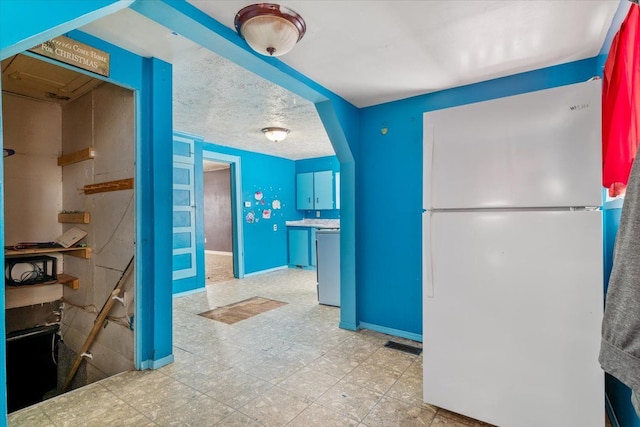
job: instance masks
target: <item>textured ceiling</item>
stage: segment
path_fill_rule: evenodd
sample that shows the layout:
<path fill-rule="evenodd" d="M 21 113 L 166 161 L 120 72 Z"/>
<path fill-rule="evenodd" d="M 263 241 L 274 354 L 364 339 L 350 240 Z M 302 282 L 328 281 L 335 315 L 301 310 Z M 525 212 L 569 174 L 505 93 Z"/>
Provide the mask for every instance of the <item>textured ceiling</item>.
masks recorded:
<path fill-rule="evenodd" d="M 304 16 L 308 32 L 292 51 L 277 59 L 359 107 L 368 106 L 591 57 L 600 52 L 617 9 L 621 4 L 620 0 L 451 0 L 376 1 L 350 0 L 336 1 L 293 0 L 279 2 Z M 86 26 L 82 30 L 143 56 L 155 56 L 175 65 L 175 128 L 220 144 L 295 159 L 329 155 L 333 151 L 313 106 L 306 101 L 201 48 L 179 35 L 181 23 L 177 19 L 173 29 L 166 28 L 131 10 L 123 10 Z M 253 1 L 242 0 L 187 0 L 190 4 L 232 30 L 236 12 Z M 268 143 L 260 133 L 261 127 L 281 125 L 291 129 L 290 137 L 278 144 Z"/>
<path fill-rule="evenodd" d="M 311 158 L 335 154 L 313 104 L 298 96 L 264 79 L 253 74 L 204 48 L 197 47 L 190 52 L 187 60 L 178 60 L 174 65 L 174 129 L 202 136 L 208 141 L 227 146 L 293 159 Z M 278 126 L 290 129 L 290 133 L 285 140 L 277 143 L 267 140 L 260 130 L 270 126 Z"/>
<path fill-rule="evenodd" d="M 226 146 L 295 160 L 333 155 L 334 151 L 314 106 L 310 102 L 223 58 L 137 13 L 128 8 L 81 28 L 83 31 L 144 56 L 154 56 L 173 64 L 173 126 L 175 130 L 203 137 L 206 141 Z M 291 130 L 286 140 L 277 143 L 271 142 L 262 134 L 261 128 L 280 125 Z"/>

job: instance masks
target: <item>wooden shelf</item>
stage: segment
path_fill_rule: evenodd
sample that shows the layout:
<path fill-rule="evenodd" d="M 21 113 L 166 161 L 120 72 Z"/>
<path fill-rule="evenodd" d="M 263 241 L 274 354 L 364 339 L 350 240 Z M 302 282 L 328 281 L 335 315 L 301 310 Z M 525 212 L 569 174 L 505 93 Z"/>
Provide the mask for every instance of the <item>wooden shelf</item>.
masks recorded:
<path fill-rule="evenodd" d="M 70 275 L 64 274 L 58 274 L 57 277 L 57 282 L 71 288 L 71 289 L 76 290 L 79 288 L 79 279 L 76 277 Z"/>
<path fill-rule="evenodd" d="M 79 151 L 58 157 L 57 162 L 58 166 L 64 166 L 75 163 L 95 158 L 95 151 L 92 146 Z"/>
<path fill-rule="evenodd" d="M 64 212 L 58 214 L 58 223 L 62 223 L 90 224 L 90 212 Z"/>
<path fill-rule="evenodd" d="M 8 309 L 22 307 L 59 300 L 63 298 L 63 285 L 75 290 L 79 289 L 79 278 L 65 274 L 58 274 L 56 283 L 48 283 L 18 286 L 5 286 L 5 308 Z"/>
<path fill-rule="evenodd" d="M 83 188 L 83 192 L 86 194 L 91 194 L 104 192 L 124 190 L 129 189 L 133 189 L 133 185 L 134 181 L 132 177 L 127 179 L 117 180 L 106 182 L 94 184 L 86 185 Z"/>
<path fill-rule="evenodd" d="M 20 256 L 37 254 L 56 253 L 58 252 L 82 258 L 91 258 L 92 256 L 91 248 L 85 247 L 72 247 L 68 248 L 58 247 L 53 248 L 39 248 L 18 250 L 14 249 L 5 249 L 5 257 L 13 257 Z"/>

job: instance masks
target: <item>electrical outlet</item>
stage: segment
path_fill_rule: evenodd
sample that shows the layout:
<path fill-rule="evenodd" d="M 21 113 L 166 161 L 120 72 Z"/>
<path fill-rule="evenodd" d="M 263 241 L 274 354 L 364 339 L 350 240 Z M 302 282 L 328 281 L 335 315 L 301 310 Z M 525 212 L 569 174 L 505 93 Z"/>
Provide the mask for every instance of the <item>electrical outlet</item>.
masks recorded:
<path fill-rule="evenodd" d="M 316 211 L 316 218 L 320 218 L 320 211 Z"/>
<path fill-rule="evenodd" d="M 274 232 L 278 230 L 278 228 L 277 224 L 274 224 L 273 226 L 273 230 Z"/>

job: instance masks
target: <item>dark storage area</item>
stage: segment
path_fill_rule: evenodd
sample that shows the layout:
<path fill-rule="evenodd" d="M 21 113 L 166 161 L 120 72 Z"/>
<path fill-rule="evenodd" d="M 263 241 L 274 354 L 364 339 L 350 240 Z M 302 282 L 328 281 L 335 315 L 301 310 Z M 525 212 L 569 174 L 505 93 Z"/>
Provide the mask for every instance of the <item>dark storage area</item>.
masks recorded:
<path fill-rule="evenodd" d="M 59 338 L 58 331 L 60 325 L 50 325 L 12 332 L 7 335 L 6 349 L 7 385 L 7 398 L 8 412 L 10 413 L 44 400 L 44 395 L 56 389 L 57 385 L 57 353 Z"/>

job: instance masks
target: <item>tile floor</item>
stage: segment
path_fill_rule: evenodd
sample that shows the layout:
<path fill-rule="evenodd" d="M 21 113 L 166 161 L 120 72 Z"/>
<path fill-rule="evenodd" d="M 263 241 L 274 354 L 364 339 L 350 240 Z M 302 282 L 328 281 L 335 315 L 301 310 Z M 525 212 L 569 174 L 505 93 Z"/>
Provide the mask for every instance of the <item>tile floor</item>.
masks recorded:
<path fill-rule="evenodd" d="M 205 252 L 205 275 L 207 282 L 212 284 L 231 280 L 234 278 L 233 271 L 233 253 L 217 253 Z"/>
<path fill-rule="evenodd" d="M 316 272 L 299 270 L 281 270 L 240 280 L 233 280 L 208 286 L 204 292 L 174 298 L 174 346 L 175 362 L 156 371 L 134 371 L 120 374 L 13 413 L 8 417 L 10 426 L 261 426 L 360 426 L 364 427 L 421 426 L 471 427 L 485 424 L 422 403 L 422 357 L 383 347 L 389 339 L 413 345 L 420 344 L 370 331 L 351 332 L 338 328 L 339 309 L 318 304 L 315 290 Z M 203 317 L 199 313 L 256 296 L 284 301 L 289 304 L 230 325 Z"/>

